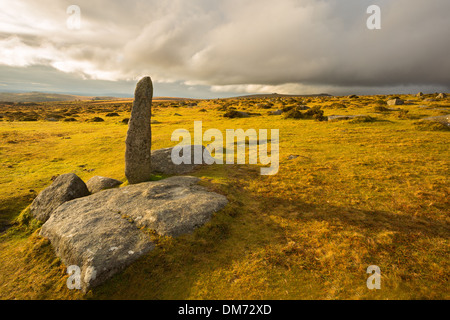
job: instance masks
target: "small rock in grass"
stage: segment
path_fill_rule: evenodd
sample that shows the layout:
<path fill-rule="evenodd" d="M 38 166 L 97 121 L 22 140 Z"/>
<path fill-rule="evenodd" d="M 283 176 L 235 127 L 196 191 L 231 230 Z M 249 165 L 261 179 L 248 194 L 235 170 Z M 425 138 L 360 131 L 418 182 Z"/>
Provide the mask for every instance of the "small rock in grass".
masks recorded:
<path fill-rule="evenodd" d="M 109 189 L 114 188 L 119 186 L 124 182 L 115 179 L 99 176 L 95 176 L 86 182 L 86 185 L 90 193 L 96 193 L 106 189 Z"/>

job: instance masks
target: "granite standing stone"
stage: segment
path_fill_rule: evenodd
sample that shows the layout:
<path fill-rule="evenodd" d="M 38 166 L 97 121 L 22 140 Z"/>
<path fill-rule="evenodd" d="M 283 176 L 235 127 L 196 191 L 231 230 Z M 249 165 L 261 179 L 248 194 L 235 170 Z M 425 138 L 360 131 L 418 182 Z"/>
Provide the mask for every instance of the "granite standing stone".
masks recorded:
<path fill-rule="evenodd" d="M 145 77 L 137 83 L 135 94 L 135 98 L 130 118 L 126 141 L 125 170 L 125 174 L 128 180 L 129 184 L 134 184 L 149 181 L 151 174 L 151 112 L 153 89 L 152 82 L 150 77 Z"/>

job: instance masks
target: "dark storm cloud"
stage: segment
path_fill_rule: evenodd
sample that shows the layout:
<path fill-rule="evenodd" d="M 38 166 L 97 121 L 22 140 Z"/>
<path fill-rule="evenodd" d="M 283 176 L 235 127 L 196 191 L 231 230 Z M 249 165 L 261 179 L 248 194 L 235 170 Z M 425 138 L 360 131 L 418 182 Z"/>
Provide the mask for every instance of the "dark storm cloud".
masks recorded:
<path fill-rule="evenodd" d="M 0 64 L 15 66 L 46 65 L 61 71 L 89 79 L 114 80 L 124 83 L 149 73 L 157 82 L 165 83 L 166 88 L 208 86 L 214 92 L 265 92 L 302 93 L 327 91 L 333 93 L 364 92 L 425 89 L 450 91 L 450 61 L 447 57 L 450 47 L 448 39 L 450 2 L 446 0 L 347 1 L 327 0 L 318 1 L 308 0 L 237 0 L 105 1 L 78 1 L 82 14 L 81 30 L 72 31 L 66 28 L 66 9 L 70 1 L 20 1 L 4 4 L 0 13 Z M 380 5 L 382 12 L 382 30 L 367 30 L 367 7 L 372 4 Z"/>

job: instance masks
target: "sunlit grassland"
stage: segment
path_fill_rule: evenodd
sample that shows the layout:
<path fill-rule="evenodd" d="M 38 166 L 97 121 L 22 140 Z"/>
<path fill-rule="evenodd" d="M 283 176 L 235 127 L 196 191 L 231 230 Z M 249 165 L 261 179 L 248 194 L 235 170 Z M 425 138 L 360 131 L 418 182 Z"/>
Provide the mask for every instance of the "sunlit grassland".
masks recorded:
<path fill-rule="evenodd" d="M 276 176 L 261 176 L 257 165 L 215 165 L 202 168 L 192 174 L 201 178 L 203 185 L 228 197 L 230 204 L 196 232 L 176 239 L 160 238 L 156 249 L 84 297 L 66 288 L 64 267 L 54 254 L 48 242 L 37 235 L 38 226 L 15 225 L 0 237 L 0 298 L 71 299 L 86 298 L 113 299 L 386 299 L 449 298 L 449 176 L 450 170 L 449 131 L 420 131 L 415 121 L 424 117 L 449 113 L 449 101 L 421 102 L 397 107 L 410 112 L 391 111 L 377 112 L 380 97 L 363 97 L 355 100 L 332 98 L 308 99 L 307 106 L 321 105 L 326 115 L 365 114 L 374 117 L 375 122 L 297 120 L 267 115 L 267 110 L 258 108 L 245 100 L 226 102 L 238 110 L 258 112 L 263 116 L 239 119 L 222 118 L 224 111 L 217 110 L 224 101 L 203 101 L 193 108 L 156 106 L 152 117 L 162 123 L 152 125 L 153 150 L 173 146 L 171 135 L 175 129 L 183 128 L 193 133 L 194 121 L 203 121 L 203 129 L 216 128 L 225 133 L 225 129 L 280 129 L 280 170 Z M 80 113 L 80 121 L 0 122 L 0 220 L 11 223 L 42 189 L 49 185 L 53 175 L 74 172 L 86 181 L 95 174 L 125 181 L 124 168 L 125 139 L 127 126 L 120 121 L 129 116 L 129 108 L 118 108 L 119 117 L 104 117 L 104 112 L 87 109 Z M 368 265 L 379 265 L 382 273 L 382 290 L 367 290 Z M 106 122 L 94 123 L 82 121 L 96 116 L 102 117 Z M 276 102 L 272 109 L 284 107 Z M 345 108 L 330 105 L 340 102 Z M 289 155 L 299 155 L 290 161 Z M 419 108 L 423 104 L 431 107 Z"/>

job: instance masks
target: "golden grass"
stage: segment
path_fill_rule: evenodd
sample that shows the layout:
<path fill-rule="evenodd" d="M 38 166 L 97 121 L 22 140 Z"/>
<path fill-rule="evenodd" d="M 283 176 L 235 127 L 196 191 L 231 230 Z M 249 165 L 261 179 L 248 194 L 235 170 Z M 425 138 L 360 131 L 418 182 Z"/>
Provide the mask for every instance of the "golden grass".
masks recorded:
<path fill-rule="evenodd" d="M 153 125 L 153 149 L 174 146 L 169 137 L 175 129 L 184 128 L 193 131 L 194 121 L 203 120 L 203 129 L 280 129 L 280 172 L 274 176 L 260 176 L 258 166 L 240 165 L 207 166 L 195 172 L 205 186 L 228 197 L 231 203 L 208 223 L 192 234 L 175 239 L 162 239 L 155 250 L 85 296 L 66 288 L 64 267 L 54 255 L 47 241 L 37 236 L 39 225 L 17 224 L 0 238 L 0 299 L 345 299 L 449 299 L 449 169 L 448 131 L 419 128 L 415 124 L 419 118 L 447 113 L 449 99 L 438 102 L 438 107 L 423 101 L 398 107 L 409 112 L 376 110 L 387 97 L 373 96 L 356 99 L 334 98 L 307 98 L 307 106 L 320 105 L 327 115 L 365 114 L 375 118 L 374 122 L 345 121 L 327 122 L 288 119 L 266 115 L 267 110 L 255 107 L 257 100 L 215 100 L 199 102 L 197 107 L 174 106 L 172 102 L 157 104 L 153 117 L 162 123 Z M 85 180 L 95 175 L 109 176 L 124 181 L 124 143 L 127 127 L 120 121 L 129 116 L 129 105 L 113 108 L 121 117 L 105 118 L 108 111 L 84 102 L 60 105 L 56 103 L 44 105 L 53 110 L 80 108 L 79 122 L 0 122 L 0 195 L 0 217 L 7 222 L 13 221 L 39 191 L 50 184 L 52 175 L 74 172 Z M 366 268 L 374 264 L 382 269 L 382 290 L 368 291 Z M 227 104 L 240 110 L 259 113 L 263 116 L 241 119 L 226 119 L 218 108 Z M 302 99 L 275 100 L 273 109 L 278 109 Z M 88 123 L 83 120 L 101 116 L 106 122 Z M 288 155 L 300 155 L 296 159 L 288 160 Z M 111 109 L 110 104 L 99 107 Z M 430 105 L 424 109 L 417 105 Z"/>

